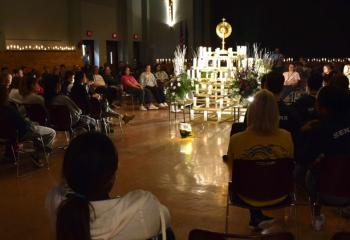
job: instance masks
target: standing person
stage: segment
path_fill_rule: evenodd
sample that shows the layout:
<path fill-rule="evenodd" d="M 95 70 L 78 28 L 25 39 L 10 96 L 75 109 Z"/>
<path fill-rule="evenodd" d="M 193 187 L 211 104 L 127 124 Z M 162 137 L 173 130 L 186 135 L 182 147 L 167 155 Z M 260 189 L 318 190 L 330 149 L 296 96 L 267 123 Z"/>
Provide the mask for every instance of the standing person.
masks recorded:
<path fill-rule="evenodd" d="M 276 48 L 274 52 L 273 52 L 271 56 L 273 63 L 273 67 L 272 67 L 275 72 L 277 72 L 282 73 L 283 71 L 284 64 L 283 63 L 284 57 L 281 53 L 279 48 Z"/>
<path fill-rule="evenodd" d="M 300 80 L 300 76 L 298 72 L 296 71 L 294 63 L 290 63 L 288 67 L 288 71 L 283 73 L 284 79 L 284 87 L 281 94 L 281 99 L 282 101 L 294 91 L 298 85 Z"/>
<path fill-rule="evenodd" d="M 52 219 L 55 223 L 56 240 L 74 240 L 121 239 L 125 240 L 144 239 L 150 239 L 157 236 L 161 233 L 167 236 L 167 239 L 174 240 L 172 232 L 170 229 L 170 215 L 168 210 L 165 206 L 161 204 L 155 196 L 149 192 L 139 190 L 131 192 L 121 197 L 112 196 L 111 192 L 117 178 L 118 162 L 118 154 L 113 142 L 107 136 L 97 133 L 87 133 L 79 136 L 72 140 L 64 156 L 63 169 L 63 183 L 50 191 L 47 200 L 47 206 Z"/>
<path fill-rule="evenodd" d="M 291 135 L 288 131 L 279 128 L 279 110 L 274 96 L 269 90 L 261 90 L 256 95 L 253 102 L 249 105 L 248 114 L 247 129 L 242 132 L 234 134 L 230 139 L 228 154 L 229 161 L 232 161 L 233 169 L 237 159 L 246 160 L 261 160 L 280 159 L 293 158 L 294 154 L 294 147 Z M 259 210 L 250 209 L 250 219 L 249 226 L 255 229 L 263 228 L 261 226 L 274 220 L 273 218 L 266 216 Z M 275 199 L 271 199 L 267 201 L 259 201 L 242 196 L 239 196 L 242 200 L 252 206 L 269 206 L 283 201 L 288 196 L 280 196 Z"/>
<path fill-rule="evenodd" d="M 157 110 L 158 108 L 151 103 L 152 93 L 149 89 L 145 88 L 140 84 L 137 81 L 131 74 L 130 69 L 129 67 L 125 67 L 121 81 L 123 85 L 124 89 L 127 93 L 137 97 L 139 99 L 140 105 L 140 110 L 143 111 L 147 111 L 147 109 L 144 105 L 148 105 L 148 109 L 151 110 Z"/>
<path fill-rule="evenodd" d="M 157 81 L 155 77 L 151 71 L 151 67 L 150 65 L 146 65 L 145 70 L 140 76 L 140 82 L 142 86 L 150 90 L 155 98 L 160 107 L 167 107 L 166 98 L 163 89 L 157 85 Z"/>

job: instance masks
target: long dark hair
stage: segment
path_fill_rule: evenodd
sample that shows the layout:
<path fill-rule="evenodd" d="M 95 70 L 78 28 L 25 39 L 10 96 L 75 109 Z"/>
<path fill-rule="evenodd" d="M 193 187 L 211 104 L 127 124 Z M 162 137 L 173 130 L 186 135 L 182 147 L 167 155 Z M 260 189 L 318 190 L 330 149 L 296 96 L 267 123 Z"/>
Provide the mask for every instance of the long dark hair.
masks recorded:
<path fill-rule="evenodd" d="M 44 96 L 46 104 L 50 104 L 54 97 L 58 95 L 57 90 L 58 83 L 59 84 L 61 84 L 60 79 L 58 75 L 51 74 L 47 74 L 43 79 L 44 85 Z"/>
<path fill-rule="evenodd" d="M 106 136 L 99 133 L 87 133 L 79 136 L 72 140 L 64 156 L 63 169 L 63 178 L 74 193 L 68 195 L 66 200 L 61 203 L 57 212 L 56 231 L 57 240 L 91 240 L 90 227 L 90 211 L 93 212 L 93 209 L 89 202 L 108 199 L 108 195 L 113 185 L 118 165 L 118 156 L 116 148 L 110 139 Z"/>
<path fill-rule="evenodd" d="M 38 81 L 35 74 L 31 73 L 26 75 L 25 76 L 25 77 L 20 80 L 19 85 L 19 91 L 20 95 L 25 96 L 26 96 L 33 92 Z"/>

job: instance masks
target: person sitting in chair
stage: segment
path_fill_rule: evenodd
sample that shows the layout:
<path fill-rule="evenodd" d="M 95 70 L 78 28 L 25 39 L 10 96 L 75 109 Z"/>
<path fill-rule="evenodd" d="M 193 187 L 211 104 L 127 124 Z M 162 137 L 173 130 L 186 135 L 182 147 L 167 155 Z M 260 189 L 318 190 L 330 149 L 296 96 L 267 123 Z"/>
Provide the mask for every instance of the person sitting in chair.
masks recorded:
<path fill-rule="evenodd" d="M 279 128 L 279 110 L 273 94 L 267 90 L 261 90 L 256 95 L 253 102 L 249 105 L 247 120 L 247 129 L 242 132 L 234 134 L 230 139 L 228 154 L 229 161 L 232 162 L 233 169 L 235 164 L 234 162 L 236 159 L 245 160 L 262 160 L 290 158 L 294 158 L 294 147 L 292 138 L 290 133 L 283 129 Z M 258 229 L 267 223 L 273 221 L 273 218 L 266 216 L 259 210 L 255 210 L 251 209 L 249 226 L 254 229 Z M 280 198 L 262 202 L 251 199 L 244 196 L 239 196 L 242 200 L 252 206 L 256 207 L 273 205 L 283 201 L 288 196 L 281 196 Z"/>
<path fill-rule="evenodd" d="M 287 97 L 293 92 L 294 92 L 299 83 L 301 79 L 299 73 L 296 71 L 294 63 L 290 63 L 288 67 L 288 71 L 283 73 L 284 79 L 284 87 L 281 94 L 281 99 L 282 101 Z"/>

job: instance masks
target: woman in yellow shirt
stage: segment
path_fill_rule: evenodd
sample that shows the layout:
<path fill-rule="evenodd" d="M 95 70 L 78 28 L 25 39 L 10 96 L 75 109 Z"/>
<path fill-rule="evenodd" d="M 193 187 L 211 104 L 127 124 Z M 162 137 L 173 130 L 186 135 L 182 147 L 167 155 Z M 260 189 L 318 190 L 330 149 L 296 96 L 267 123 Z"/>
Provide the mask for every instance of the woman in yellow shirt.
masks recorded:
<path fill-rule="evenodd" d="M 248 117 L 247 128 L 245 131 L 235 134 L 231 137 L 228 151 L 229 159 L 233 161 L 233 168 L 235 159 L 250 160 L 255 160 L 293 158 L 293 153 L 294 149 L 291 134 L 287 131 L 279 128 L 279 110 L 273 94 L 267 90 L 261 90 L 256 95 L 254 100 L 250 105 L 248 111 Z M 273 218 L 266 216 L 259 210 L 250 210 L 250 227 L 255 229 L 261 227 L 262 225 L 273 221 Z M 281 198 L 265 202 L 254 201 L 254 199 L 250 199 L 243 196 L 239 196 L 242 200 L 251 205 L 256 207 L 272 205 L 284 200 L 285 196 L 281 196 Z"/>

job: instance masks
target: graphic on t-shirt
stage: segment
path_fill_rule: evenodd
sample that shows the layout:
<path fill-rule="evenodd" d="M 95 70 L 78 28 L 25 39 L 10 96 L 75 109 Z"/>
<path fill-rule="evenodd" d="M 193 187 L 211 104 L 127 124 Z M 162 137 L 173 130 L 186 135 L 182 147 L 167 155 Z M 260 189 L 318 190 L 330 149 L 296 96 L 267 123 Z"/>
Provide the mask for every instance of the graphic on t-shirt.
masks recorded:
<path fill-rule="evenodd" d="M 276 159 L 285 157 L 289 156 L 288 151 L 287 149 L 279 145 L 269 144 L 271 145 L 256 145 L 248 149 L 241 155 L 240 159 Z"/>

